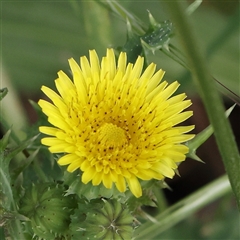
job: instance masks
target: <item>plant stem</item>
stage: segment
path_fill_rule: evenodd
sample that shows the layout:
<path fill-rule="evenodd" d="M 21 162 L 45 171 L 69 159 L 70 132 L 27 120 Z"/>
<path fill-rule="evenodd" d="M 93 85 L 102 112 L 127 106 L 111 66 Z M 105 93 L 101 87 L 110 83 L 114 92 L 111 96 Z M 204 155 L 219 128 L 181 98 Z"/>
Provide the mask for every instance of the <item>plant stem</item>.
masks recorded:
<path fill-rule="evenodd" d="M 231 187 L 227 175 L 225 175 L 203 187 L 199 190 L 188 196 L 184 199 L 178 202 L 161 213 L 154 218 L 158 221 L 156 223 L 148 222 L 145 223 L 135 230 L 135 235 L 136 239 L 152 239 L 164 231 L 175 225 L 181 221 L 197 211 L 208 204 L 231 192 Z"/>
<path fill-rule="evenodd" d="M 38 163 L 36 159 L 34 162 L 33 160 L 33 168 L 34 170 L 37 174 L 39 178 L 42 182 L 48 182 L 48 179 L 46 175 L 42 169 L 39 164 L 39 161 Z"/>
<path fill-rule="evenodd" d="M 232 187 L 234 193 L 237 200 L 238 207 L 240 208 L 240 181 L 239 176 L 240 162 L 240 158 L 237 147 L 228 119 L 225 117 L 223 104 L 207 68 L 203 57 L 198 50 L 196 42 L 197 42 L 190 28 L 189 23 L 183 9 L 182 1 L 167 1 L 172 18 L 175 23 L 179 38 L 185 51 L 190 69 L 192 69 L 192 74 L 206 109 L 210 122 L 213 127 L 217 143 Z"/>

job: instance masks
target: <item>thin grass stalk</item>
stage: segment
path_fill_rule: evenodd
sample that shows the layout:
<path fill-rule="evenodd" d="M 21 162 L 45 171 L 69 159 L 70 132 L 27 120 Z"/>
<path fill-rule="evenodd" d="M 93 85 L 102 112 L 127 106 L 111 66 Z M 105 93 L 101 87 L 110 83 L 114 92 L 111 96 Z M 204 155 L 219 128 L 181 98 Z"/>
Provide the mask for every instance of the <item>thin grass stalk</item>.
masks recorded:
<path fill-rule="evenodd" d="M 203 207 L 220 198 L 227 194 L 231 193 L 231 187 L 227 175 L 225 175 L 203 187 L 202 188 L 173 205 L 155 217 L 156 222 L 147 222 L 142 225 L 136 229 L 135 234 L 136 239 L 153 239 L 163 232 L 180 222 L 199 210 Z"/>

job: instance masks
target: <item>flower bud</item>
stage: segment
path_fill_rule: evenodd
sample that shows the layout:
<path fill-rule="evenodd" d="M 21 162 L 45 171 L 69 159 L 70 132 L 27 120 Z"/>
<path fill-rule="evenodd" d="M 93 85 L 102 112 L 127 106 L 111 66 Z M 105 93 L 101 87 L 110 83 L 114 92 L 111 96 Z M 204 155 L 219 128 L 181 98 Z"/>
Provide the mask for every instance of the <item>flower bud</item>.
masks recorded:
<path fill-rule="evenodd" d="M 78 209 L 76 209 L 72 217 L 72 223 L 70 224 L 70 228 L 72 232 L 72 240 L 97 239 L 131 239 L 133 232 L 133 217 L 127 208 L 116 200 L 105 200 L 103 199 L 98 203 L 91 201 L 88 203 L 83 204 L 79 204 Z"/>
<path fill-rule="evenodd" d="M 29 189 L 27 190 L 20 203 L 20 213 L 28 217 L 31 221 L 31 227 L 35 235 L 42 239 L 55 239 L 58 237 L 63 237 L 68 236 L 68 232 L 70 221 L 70 216 L 76 206 L 76 202 L 73 196 L 64 196 L 65 191 L 63 186 L 58 184 L 52 183 L 45 183 L 41 184 L 34 185 Z"/>

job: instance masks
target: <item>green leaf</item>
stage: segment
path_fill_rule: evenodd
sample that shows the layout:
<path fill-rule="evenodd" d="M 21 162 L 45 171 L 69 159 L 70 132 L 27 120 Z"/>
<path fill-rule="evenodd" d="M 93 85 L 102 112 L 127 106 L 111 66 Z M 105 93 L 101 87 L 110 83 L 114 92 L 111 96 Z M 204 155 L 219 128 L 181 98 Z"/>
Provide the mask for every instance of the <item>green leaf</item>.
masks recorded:
<path fill-rule="evenodd" d="M 8 167 L 9 165 L 9 161 L 5 159 L 5 155 L 7 154 L 7 150 L 6 149 L 9 142 L 9 138 L 11 133 L 11 130 L 8 130 L 8 131 L 3 137 L 0 141 L 0 180 L 1 178 L 0 184 L 0 188 L 1 206 L 5 209 L 10 210 L 11 203 L 13 202 L 13 196 L 11 187 L 10 182 L 10 177 Z"/>
<path fill-rule="evenodd" d="M 156 24 L 152 30 L 150 25 L 150 31 L 149 31 L 144 35 L 141 37 L 142 43 L 144 42 L 146 47 L 154 53 L 155 51 L 160 49 L 167 45 L 173 33 L 173 29 L 172 22 L 168 21 L 163 21 L 163 22 Z"/>
<path fill-rule="evenodd" d="M 5 225 L 6 230 L 10 235 L 14 239 L 24 239 L 23 233 L 22 231 L 22 227 L 19 220 L 23 218 L 17 213 L 17 208 L 16 203 L 17 199 L 14 195 L 13 190 L 11 184 L 12 180 L 10 176 L 9 169 L 9 163 L 18 153 L 22 151 L 30 145 L 36 138 L 36 136 L 22 143 L 18 146 L 12 149 L 7 149 L 9 141 L 11 131 L 9 130 L 0 141 L 0 177 L 1 181 L 0 182 L 0 194 L 1 200 L 0 205 L 0 209 L 3 209 L 7 215 L 6 214 L 5 219 L 7 216 L 11 217 L 11 221 L 7 221 Z"/>
<path fill-rule="evenodd" d="M 7 95 L 8 91 L 8 89 L 7 88 L 3 88 L 1 89 L 0 90 L 0 101 Z"/>
<path fill-rule="evenodd" d="M 32 153 L 25 159 L 20 162 L 18 166 L 11 170 L 10 176 L 11 174 L 11 179 L 14 181 L 19 175 L 20 174 L 34 161 L 39 151 L 39 149 L 36 150 Z"/>
<path fill-rule="evenodd" d="M 203 162 L 196 154 L 197 149 L 212 135 L 214 131 L 212 126 L 210 124 L 208 127 L 203 130 L 203 131 L 198 134 L 191 140 L 186 144 L 189 148 L 189 154 L 188 152 L 187 156 L 193 159 L 198 161 Z M 236 104 L 233 105 L 233 106 L 228 109 L 225 113 L 226 117 L 227 117 L 230 115 L 234 108 Z"/>
<path fill-rule="evenodd" d="M 67 194 L 77 194 L 80 198 L 84 197 L 89 201 L 93 199 L 101 198 L 101 197 L 105 198 L 109 198 L 113 196 L 116 198 L 125 196 L 125 194 L 118 191 L 114 185 L 113 185 L 111 189 L 107 189 L 103 184 L 101 184 L 97 186 L 93 186 L 91 182 L 84 184 L 81 180 L 81 174 L 77 173 L 77 171 L 70 173 L 66 171 L 64 173 L 64 180 L 65 184 L 69 185 L 69 189 L 67 190 Z"/>
<path fill-rule="evenodd" d="M 134 63 L 139 55 L 144 56 L 150 52 L 154 53 L 157 50 L 164 48 L 168 48 L 168 44 L 171 37 L 173 33 L 173 29 L 172 24 L 170 21 L 157 22 L 153 17 L 149 11 L 149 20 L 150 24 L 149 28 L 144 34 L 140 35 L 135 32 L 129 20 L 127 19 L 128 38 L 127 41 L 121 49 L 121 51 L 123 51 L 127 53 L 128 59 L 129 62 Z"/>
<path fill-rule="evenodd" d="M 9 164 L 12 158 L 17 154 L 22 151 L 33 142 L 36 137 L 24 142 L 20 145 L 17 147 L 13 149 L 7 149 L 6 150 L 9 139 L 11 131 L 9 130 L 0 141 L 1 152 L 0 153 L 0 180 L 1 178 L 0 185 L 0 192 L 1 196 L 6 200 L 4 201 L 3 202 L 3 207 L 9 210 L 14 206 L 14 201 L 12 189 L 11 184 L 11 179 L 9 171 Z"/>
<path fill-rule="evenodd" d="M 82 183 L 80 177 L 77 177 L 71 184 L 69 187 L 68 191 L 67 189 L 67 194 L 77 194 L 80 198 L 84 196 L 86 199 L 90 200 L 102 197 L 109 198 L 112 196 L 114 191 L 112 187 L 112 189 L 106 189 L 102 184 L 97 186 L 93 186 L 91 182 L 87 184 Z"/>
<path fill-rule="evenodd" d="M 11 186 L 10 181 L 10 177 L 8 172 L 4 171 L 4 169 L 1 165 L 0 170 L 0 180 L 1 178 L 0 185 L 0 195 L 1 199 L 0 206 L 1 204 L 0 208 L 5 208 L 3 209 L 9 210 L 11 209 L 11 205 L 12 205 L 14 201 L 13 199 L 13 195 Z"/>
<path fill-rule="evenodd" d="M 4 164 L 9 164 L 9 163 L 13 157 L 14 157 L 19 153 L 31 145 L 35 141 L 38 136 L 37 134 L 35 137 L 34 135 L 34 137 L 23 142 L 18 146 L 14 148 L 7 151 L 4 156 L 4 161 L 3 159 Z"/>
<path fill-rule="evenodd" d="M 3 158 L 3 152 L 6 148 L 8 144 L 10 135 L 11 134 L 11 130 L 10 128 L 0 141 L 0 157 L 1 155 L 0 162 Z"/>

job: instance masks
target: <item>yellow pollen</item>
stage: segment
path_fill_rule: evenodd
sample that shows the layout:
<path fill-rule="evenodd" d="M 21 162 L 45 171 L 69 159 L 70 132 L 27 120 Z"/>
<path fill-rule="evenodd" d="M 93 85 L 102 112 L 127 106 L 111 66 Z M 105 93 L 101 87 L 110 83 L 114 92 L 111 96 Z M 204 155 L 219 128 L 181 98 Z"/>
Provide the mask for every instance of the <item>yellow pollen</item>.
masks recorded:
<path fill-rule="evenodd" d="M 119 146 L 123 145 L 127 143 L 127 139 L 124 130 L 116 125 L 111 123 L 105 123 L 104 125 L 99 128 L 99 133 L 98 131 L 100 142 L 110 146 Z"/>

